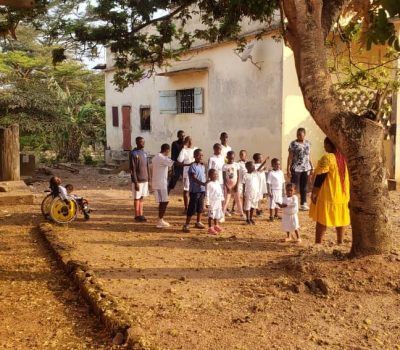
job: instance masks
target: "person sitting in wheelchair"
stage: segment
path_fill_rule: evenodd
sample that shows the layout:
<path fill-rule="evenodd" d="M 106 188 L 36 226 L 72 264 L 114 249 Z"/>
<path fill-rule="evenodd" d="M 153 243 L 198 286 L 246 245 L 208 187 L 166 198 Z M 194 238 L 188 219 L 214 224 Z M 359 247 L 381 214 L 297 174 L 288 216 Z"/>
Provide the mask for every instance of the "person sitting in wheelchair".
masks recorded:
<path fill-rule="evenodd" d="M 76 195 L 72 193 L 74 189 L 73 185 L 71 184 L 67 184 L 65 187 L 67 193 L 70 197 L 74 198 L 77 203 L 79 207 L 79 208 L 83 214 L 85 219 L 88 220 L 90 217 L 90 211 L 88 203 L 88 201 L 82 197 Z"/>
<path fill-rule="evenodd" d="M 61 184 L 61 178 L 57 176 L 53 176 L 50 180 L 50 186 L 51 192 L 54 198 L 58 196 L 68 204 L 69 202 L 67 189 L 63 186 Z"/>

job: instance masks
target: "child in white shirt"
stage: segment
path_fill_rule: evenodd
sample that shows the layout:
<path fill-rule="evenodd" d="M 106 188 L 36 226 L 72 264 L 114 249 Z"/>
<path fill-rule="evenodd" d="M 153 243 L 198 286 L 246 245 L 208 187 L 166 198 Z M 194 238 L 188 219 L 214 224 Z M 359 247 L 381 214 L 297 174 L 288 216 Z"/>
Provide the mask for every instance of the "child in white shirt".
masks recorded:
<path fill-rule="evenodd" d="M 267 194 L 268 193 L 266 181 L 266 170 L 264 166 L 269 157 L 266 157 L 263 163 L 263 156 L 259 153 L 254 153 L 253 157 L 255 168 L 259 173 L 260 171 L 260 194 L 259 203 L 260 207 L 259 208 L 256 212 L 257 216 L 262 214 L 261 205 L 261 201 Z"/>
<path fill-rule="evenodd" d="M 271 162 L 272 170 L 268 172 L 267 179 L 267 185 L 269 201 L 269 208 L 270 214 L 269 221 L 273 221 L 275 219 L 281 219 L 278 215 L 278 207 L 277 203 L 281 203 L 284 195 L 285 189 L 285 180 L 284 175 L 280 167 L 280 162 L 277 158 L 273 158 Z"/>
<path fill-rule="evenodd" d="M 220 144 L 216 143 L 213 147 L 214 153 L 209 159 L 208 164 L 208 169 L 215 169 L 217 172 L 217 179 L 221 186 L 221 187 L 223 191 L 223 166 L 225 163 L 225 159 L 221 152 L 222 148 Z"/>
<path fill-rule="evenodd" d="M 247 174 L 244 175 L 244 209 L 246 216 L 246 223 L 255 225 L 255 221 L 253 219 L 254 210 L 257 210 L 259 202 L 260 197 L 261 183 L 260 176 L 260 172 L 255 169 L 254 161 L 247 161 L 246 164 Z M 259 168 L 263 167 L 266 161 L 264 161 Z"/>
<path fill-rule="evenodd" d="M 220 135 L 221 147 L 221 153 L 224 159 L 225 160 L 227 156 L 227 153 L 232 150 L 231 145 L 230 147 L 227 143 L 228 139 L 228 135 L 226 132 L 222 132 Z"/>
<path fill-rule="evenodd" d="M 298 197 L 294 195 L 295 189 L 293 184 L 289 183 L 286 186 L 286 196 L 281 203 L 277 203 L 278 206 L 282 208 L 282 215 L 283 213 L 282 222 L 282 230 L 288 234 L 285 240 L 287 242 L 292 240 L 291 234 L 294 230 L 295 235 L 295 239 L 294 239 L 296 243 L 301 243 L 301 240 L 299 231 L 300 225 L 299 226 L 298 212 L 299 210 Z"/>
<path fill-rule="evenodd" d="M 232 150 L 227 153 L 227 163 L 223 165 L 224 188 L 225 192 L 224 215 L 228 216 L 232 216 L 227 210 L 231 196 L 233 197 L 238 206 L 239 211 L 241 216 L 245 216 L 243 212 L 239 189 L 240 184 L 239 175 L 239 165 L 234 162 L 235 154 Z"/>
<path fill-rule="evenodd" d="M 219 225 L 220 221 L 223 217 L 223 211 L 222 202 L 224 199 L 222 189 L 218 181 L 218 172 L 214 169 L 209 169 L 208 173 L 209 181 L 206 186 L 206 195 L 208 207 L 208 222 L 209 228 L 208 233 L 214 235 L 223 231 L 223 229 Z"/>
<path fill-rule="evenodd" d="M 239 167 L 239 183 L 238 188 L 239 192 L 239 196 L 241 200 L 242 207 L 242 209 L 244 205 L 243 196 L 244 189 L 243 191 L 244 184 L 243 180 L 244 176 L 247 172 L 245 164 L 247 160 L 247 151 L 245 150 L 240 150 L 239 155 L 240 160 L 237 163 Z M 232 215 L 235 211 L 234 209 L 235 207 L 236 201 L 234 200 L 231 211 Z"/>

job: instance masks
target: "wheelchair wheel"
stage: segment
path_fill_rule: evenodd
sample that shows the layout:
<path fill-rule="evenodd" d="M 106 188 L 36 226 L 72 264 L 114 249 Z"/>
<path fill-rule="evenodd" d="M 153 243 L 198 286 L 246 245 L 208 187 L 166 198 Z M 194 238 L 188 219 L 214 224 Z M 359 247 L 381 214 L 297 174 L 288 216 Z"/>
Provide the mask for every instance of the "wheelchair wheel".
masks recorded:
<path fill-rule="evenodd" d="M 53 196 L 52 194 L 48 194 L 43 200 L 41 204 L 41 211 L 43 216 L 47 219 L 50 217 L 51 204 L 53 200 Z"/>
<path fill-rule="evenodd" d="M 70 222 L 74 220 L 77 215 L 77 211 L 78 207 L 76 201 L 72 199 L 69 199 L 69 204 L 66 204 L 61 198 L 57 197 L 53 201 L 51 205 L 50 216 L 53 221 L 60 224 L 65 224 Z"/>

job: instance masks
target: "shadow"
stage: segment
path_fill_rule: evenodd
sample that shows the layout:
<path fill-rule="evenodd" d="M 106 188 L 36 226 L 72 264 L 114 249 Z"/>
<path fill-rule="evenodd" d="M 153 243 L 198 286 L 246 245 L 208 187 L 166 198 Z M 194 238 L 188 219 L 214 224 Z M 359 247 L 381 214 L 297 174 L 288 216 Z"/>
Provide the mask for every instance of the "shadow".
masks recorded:
<path fill-rule="evenodd" d="M 165 248 L 182 249 L 218 250 L 225 250 L 238 251 L 242 250 L 247 251 L 277 251 L 281 252 L 287 245 L 287 244 L 274 241 L 269 241 L 261 239 L 251 238 L 240 238 L 220 237 L 214 238 L 205 235 L 201 237 L 191 237 L 186 235 L 182 240 L 182 236 L 166 237 L 161 239 L 147 240 L 137 240 L 115 241 L 110 240 L 88 241 L 86 243 L 91 244 L 108 245 L 124 247 L 144 248 L 161 247 Z"/>
<path fill-rule="evenodd" d="M 35 281 L 47 281 L 48 277 L 48 273 L 46 272 L 36 272 L 25 270 L 27 271 L 14 271 L 10 270 L 0 269 L 0 280 L 3 281 Z"/>

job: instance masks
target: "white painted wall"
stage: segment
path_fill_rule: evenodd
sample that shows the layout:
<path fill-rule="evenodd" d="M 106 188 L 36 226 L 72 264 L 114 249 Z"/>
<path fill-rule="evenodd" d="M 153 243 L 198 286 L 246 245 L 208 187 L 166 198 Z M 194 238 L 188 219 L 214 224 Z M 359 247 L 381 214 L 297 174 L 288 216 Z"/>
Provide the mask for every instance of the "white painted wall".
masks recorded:
<path fill-rule="evenodd" d="M 295 66 L 293 53 L 291 49 L 285 46 L 283 48 L 283 83 L 282 104 L 283 108 L 282 119 L 282 152 L 281 156 L 283 160 L 282 167 L 286 171 L 287 158 L 288 154 L 288 147 L 291 141 L 296 140 L 296 132 L 298 128 L 303 127 L 306 129 L 306 137 L 312 144 L 311 155 L 315 166 L 317 162 L 324 152 L 323 146 L 324 134 L 316 124 L 305 107 L 303 97 L 298 82 Z"/>
<path fill-rule="evenodd" d="M 257 43 L 252 53 L 254 61 L 263 61 L 261 71 L 249 62 L 242 62 L 233 52 L 236 46 L 233 42 L 190 53 L 186 58 L 192 61 L 201 60 L 209 60 L 209 72 L 184 73 L 171 77 L 156 76 L 142 81 L 134 86 L 127 89 L 122 93 L 117 92 L 111 83 L 113 72 L 106 72 L 107 145 L 113 150 L 122 150 L 122 118 L 120 109 L 120 124 L 118 128 L 112 126 L 111 106 L 131 105 L 132 109 L 131 117 L 132 127 L 132 145 L 136 136 L 140 135 L 146 138 L 146 149 L 152 153 L 158 152 L 161 144 L 165 142 L 171 143 L 176 137 L 176 133 L 180 128 L 193 137 L 196 146 L 203 148 L 207 157 L 212 153 L 212 145 L 219 140 L 219 134 L 223 131 L 228 132 L 230 145 L 237 151 L 243 148 L 247 149 L 249 154 L 256 152 L 268 153 L 272 157 L 281 156 L 282 134 L 281 130 L 282 114 L 282 43 L 266 37 Z M 202 87 L 204 91 L 204 114 L 160 115 L 159 110 L 159 91 L 190 88 Z M 140 105 L 151 105 L 151 132 L 140 131 L 139 111 Z"/>

